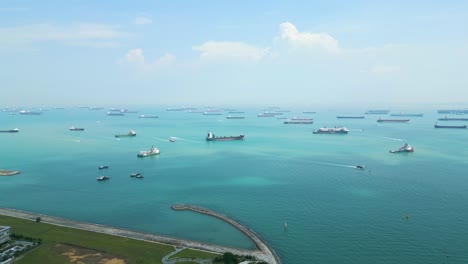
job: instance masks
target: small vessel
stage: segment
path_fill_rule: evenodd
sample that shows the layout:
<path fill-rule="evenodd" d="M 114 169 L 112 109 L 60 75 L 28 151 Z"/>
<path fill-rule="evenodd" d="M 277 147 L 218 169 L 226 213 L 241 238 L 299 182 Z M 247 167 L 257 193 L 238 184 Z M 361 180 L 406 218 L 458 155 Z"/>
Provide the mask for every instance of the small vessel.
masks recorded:
<path fill-rule="evenodd" d="M 313 120 L 309 119 L 308 120 L 306 119 L 300 120 L 302 119 L 293 119 L 285 121 L 284 120 L 284 124 L 313 124 Z"/>
<path fill-rule="evenodd" d="M 423 117 L 423 114 L 419 113 L 400 113 L 402 112 L 398 113 L 390 114 L 390 116 L 403 117 Z"/>
<path fill-rule="evenodd" d="M 276 115 L 273 113 L 260 113 L 262 114 L 258 114 L 257 117 L 273 117 Z"/>
<path fill-rule="evenodd" d="M 72 126 L 68 129 L 71 131 L 84 131 L 85 129 L 84 128 L 80 128 Z"/>
<path fill-rule="evenodd" d="M 98 167 L 99 170 L 106 169 L 110 168 L 109 167 L 108 165 L 102 165 Z"/>
<path fill-rule="evenodd" d="M 363 119 L 366 117 L 364 116 L 358 116 L 344 115 L 340 115 L 335 118 L 340 119 Z"/>
<path fill-rule="evenodd" d="M 19 131 L 19 129 L 17 128 L 13 129 L 5 130 L 0 130 L 0 132 L 7 133 L 18 133 Z"/>
<path fill-rule="evenodd" d="M 364 113 L 366 114 L 387 114 L 391 111 L 389 110 L 369 110 Z"/>
<path fill-rule="evenodd" d="M 169 140 L 169 142 L 175 142 L 176 141 L 175 137 L 170 137 Z"/>
<path fill-rule="evenodd" d="M 379 118 L 378 120 L 377 118 L 377 122 L 384 122 L 397 123 L 401 123 L 408 122 L 411 120 L 409 119 L 384 119 L 380 117 Z"/>
<path fill-rule="evenodd" d="M 468 114 L 468 109 L 463 109 L 465 110 L 459 109 L 449 109 L 447 110 L 438 110 L 438 113 L 441 114 Z"/>
<path fill-rule="evenodd" d="M 137 157 L 146 157 L 150 156 L 159 155 L 160 153 L 160 151 L 156 148 L 152 146 L 150 150 L 148 151 L 140 151 L 137 155 Z"/>
<path fill-rule="evenodd" d="M 346 134 L 350 131 L 347 128 L 343 127 L 339 127 L 329 128 L 324 127 L 313 131 L 313 134 Z"/>
<path fill-rule="evenodd" d="M 43 112 L 33 111 L 26 110 L 22 110 L 18 112 L 22 115 L 41 115 L 42 113 Z"/>
<path fill-rule="evenodd" d="M 243 140 L 245 136 L 244 135 L 234 136 L 228 136 L 216 137 L 212 132 L 208 132 L 207 136 L 206 137 L 206 141 L 224 141 L 239 140 Z"/>
<path fill-rule="evenodd" d="M 436 128 L 451 128 L 462 129 L 466 129 L 467 127 L 467 125 L 440 125 L 436 122 L 437 123 L 433 126 Z"/>
<path fill-rule="evenodd" d="M 357 170 L 358 169 L 364 170 L 365 168 L 365 167 L 361 165 L 357 165 L 355 166 Z"/>
<path fill-rule="evenodd" d="M 468 121 L 468 118 L 450 118 L 446 116 L 442 118 L 438 118 L 439 121 Z"/>
<path fill-rule="evenodd" d="M 133 173 L 129 175 L 131 176 L 129 177 L 138 178 L 144 178 L 142 174 L 138 173 Z"/>
<path fill-rule="evenodd" d="M 286 221 L 284 223 L 284 228 L 287 229 L 288 227 L 288 225 Z"/>
<path fill-rule="evenodd" d="M 132 130 L 131 129 L 128 133 L 124 134 L 116 134 L 115 137 L 132 137 L 136 136 L 136 132 Z"/>
<path fill-rule="evenodd" d="M 414 152 L 414 148 L 409 145 L 406 143 L 405 142 L 404 146 L 401 147 L 397 150 L 391 150 L 388 152 L 393 153 L 410 152 Z"/>
<path fill-rule="evenodd" d="M 140 114 L 139 118 L 158 118 L 158 116 L 153 116 L 143 115 L 145 114 L 141 115 Z"/>
<path fill-rule="evenodd" d="M 108 176 L 98 176 L 97 179 L 97 181 L 103 181 L 108 180 L 111 178 Z"/>
<path fill-rule="evenodd" d="M 120 112 L 112 112 L 111 111 L 107 112 L 107 115 L 110 116 L 124 116 L 124 114 Z"/>
<path fill-rule="evenodd" d="M 245 117 L 243 116 L 232 116 L 228 115 L 230 116 L 226 116 L 226 119 L 245 119 Z"/>

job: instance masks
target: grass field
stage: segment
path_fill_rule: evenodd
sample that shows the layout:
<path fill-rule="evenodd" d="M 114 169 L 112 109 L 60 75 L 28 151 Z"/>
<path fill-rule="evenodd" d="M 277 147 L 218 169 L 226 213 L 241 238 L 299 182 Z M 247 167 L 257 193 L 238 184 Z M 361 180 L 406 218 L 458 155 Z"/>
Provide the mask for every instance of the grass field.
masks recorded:
<path fill-rule="evenodd" d="M 208 252 L 195 250 L 189 249 L 185 249 L 170 257 L 169 260 L 175 259 L 178 258 L 191 258 L 206 259 L 210 259 L 219 256 L 219 254 L 216 254 Z"/>
<path fill-rule="evenodd" d="M 136 240 L 64 227 L 5 216 L 0 216 L 0 225 L 11 226 L 11 232 L 17 234 L 21 234 L 25 236 L 42 239 L 42 245 L 32 250 L 24 255 L 15 263 L 24 264 L 29 264 L 44 263 L 53 264 L 74 263 L 78 260 L 82 263 L 129 264 L 149 264 L 162 263 L 161 259 L 166 255 L 174 251 L 174 246 Z M 212 257 L 216 255 L 207 252 L 192 250 L 183 250 L 184 257 L 202 258 L 204 259 Z M 96 261 L 100 258 L 99 262 Z"/>

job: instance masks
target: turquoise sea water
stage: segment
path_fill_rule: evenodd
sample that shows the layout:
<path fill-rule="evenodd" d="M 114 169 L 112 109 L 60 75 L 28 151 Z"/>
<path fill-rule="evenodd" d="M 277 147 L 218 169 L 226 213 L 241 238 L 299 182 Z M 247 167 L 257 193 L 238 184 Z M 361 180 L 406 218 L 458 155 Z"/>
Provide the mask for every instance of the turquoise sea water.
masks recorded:
<path fill-rule="evenodd" d="M 377 115 L 367 115 L 364 120 L 336 119 L 337 114 L 358 114 L 364 111 L 319 111 L 313 115 L 304 115 L 299 111 L 282 114 L 286 116 L 314 117 L 314 125 L 287 125 L 275 118 L 257 118 L 260 109 L 247 109 L 243 120 L 227 120 L 224 116 L 212 116 L 183 112 L 172 112 L 159 108 L 136 108 L 141 112 L 124 116 L 105 116 L 107 110 L 95 111 L 72 108 L 63 110 L 50 110 L 39 116 L 12 115 L 0 113 L 0 129 L 20 128 L 18 134 L 0 133 L 0 168 L 23 171 L 16 177 L 0 177 L 0 206 L 30 211 L 68 218 L 236 247 L 253 248 L 252 243 L 236 229 L 216 219 L 194 213 L 172 211 L 169 206 L 175 203 L 189 203 L 209 208 L 235 218 L 260 234 L 277 252 L 285 264 L 320 263 L 468 263 L 468 130 L 433 129 L 437 116 L 436 110 L 426 110 L 423 117 L 412 117 L 409 123 L 376 123 Z M 343 125 L 350 129 L 349 135 L 313 135 L 312 130 L 324 126 Z M 204 138 L 208 130 L 220 135 L 247 135 L 244 141 L 206 142 Z M 141 159 L 136 157 L 137 151 L 149 149 L 153 145 L 161 150 L 161 156 Z M 406 141 L 416 149 L 413 154 L 389 154 L 388 150 L 400 148 Z M 132 129 L 138 133 L 135 138 L 115 138 L 114 134 L 125 133 Z M 109 175 L 112 179 L 103 183 L 95 181 L 98 175 Z M 159 119 L 139 119 L 138 114 L 159 115 Z M 129 178 L 129 174 L 136 171 L 145 175 L 144 179 Z M 82 132 L 67 130 L 72 125 L 87 129 Z M 108 170 L 98 171 L 98 165 L 110 165 Z M 356 170 L 354 165 L 365 165 L 367 170 Z M 170 136 L 178 137 L 176 143 L 167 142 Z M 289 229 L 283 229 L 286 220 Z"/>

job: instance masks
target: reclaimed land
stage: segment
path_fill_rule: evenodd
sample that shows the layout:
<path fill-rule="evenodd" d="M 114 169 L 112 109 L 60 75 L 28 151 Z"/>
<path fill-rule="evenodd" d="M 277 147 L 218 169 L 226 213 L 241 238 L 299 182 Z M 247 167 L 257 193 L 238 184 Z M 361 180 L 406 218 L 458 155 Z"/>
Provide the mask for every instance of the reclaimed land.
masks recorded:
<path fill-rule="evenodd" d="M 50 248 L 58 243 L 66 243 L 96 249 L 105 252 L 112 252 L 128 259 L 129 263 L 162 263 L 163 257 L 171 253 L 175 247 L 182 247 L 221 254 L 228 252 L 238 255 L 251 255 L 270 264 L 281 264 L 280 260 L 271 248 L 254 232 L 243 225 L 225 216 L 206 209 L 189 205 L 172 205 L 173 210 L 190 210 L 201 213 L 214 216 L 233 225 L 251 238 L 258 248 L 254 251 L 243 249 L 233 248 L 200 242 L 176 238 L 140 232 L 96 224 L 77 221 L 17 210 L 4 208 L 0 208 L 0 222 L 4 225 L 12 226 L 14 233 L 23 233 L 29 236 L 42 238 L 44 242 L 51 241 Z M 27 254 L 24 259 L 29 258 L 47 260 L 43 263 L 63 263 L 65 260 L 58 261 L 45 252 L 37 249 Z M 19 225 L 9 224 L 5 216 L 14 217 L 9 219 L 21 218 L 30 223 L 40 217 L 42 221 L 36 225 Z M 160 243 L 160 247 L 156 249 L 149 249 L 149 243 L 144 242 Z M 22 263 L 35 263 L 33 262 L 18 262 Z"/>

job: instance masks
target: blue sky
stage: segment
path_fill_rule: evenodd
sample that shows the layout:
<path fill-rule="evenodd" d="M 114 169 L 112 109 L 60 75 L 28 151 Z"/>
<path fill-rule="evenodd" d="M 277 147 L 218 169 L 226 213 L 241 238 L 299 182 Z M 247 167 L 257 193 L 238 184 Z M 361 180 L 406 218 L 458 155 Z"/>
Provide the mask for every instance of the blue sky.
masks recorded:
<path fill-rule="evenodd" d="M 348 106 L 437 105 L 468 107 L 468 1 L 136 1 L 20 1 L 2 0 L 0 4 L 0 105 L 99 105 L 132 104 L 177 105 L 250 105 L 257 104 L 331 106 L 344 105 Z"/>

